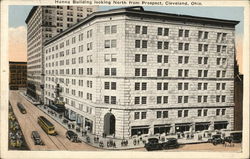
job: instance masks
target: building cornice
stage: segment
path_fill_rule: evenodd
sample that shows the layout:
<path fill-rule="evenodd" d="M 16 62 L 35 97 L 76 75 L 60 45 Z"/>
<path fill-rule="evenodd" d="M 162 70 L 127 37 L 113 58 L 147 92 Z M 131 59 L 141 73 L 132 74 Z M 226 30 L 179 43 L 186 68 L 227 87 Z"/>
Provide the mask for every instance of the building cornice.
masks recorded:
<path fill-rule="evenodd" d="M 145 18 L 145 17 L 152 18 L 156 19 L 156 18 L 164 20 L 177 21 L 179 21 L 185 23 L 191 22 L 200 23 L 204 25 L 207 24 L 212 25 L 216 25 L 220 27 L 223 26 L 232 27 L 232 28 L 239 23 L 239 21 L 220 19 L 211 18 L 203 17 L 191 16 L 187 15 L 175 14 L 159 12 L 151 11 L 146 11 L 141 7 L 124 7 L 126 8 L 115 9 L 104 11 L 95 12 L 88 16 L 78 23 L 70 27 L 64 31 L 62 33 L 58 34 L 46 42 L 45 41 L 45 46 L 49 44 L 63 36 L 77 29 L 87 23 L 97 18 L 102 17 L 118 15 L 123 15 L 121 14 L 127 15 L 140 17 Z"/>

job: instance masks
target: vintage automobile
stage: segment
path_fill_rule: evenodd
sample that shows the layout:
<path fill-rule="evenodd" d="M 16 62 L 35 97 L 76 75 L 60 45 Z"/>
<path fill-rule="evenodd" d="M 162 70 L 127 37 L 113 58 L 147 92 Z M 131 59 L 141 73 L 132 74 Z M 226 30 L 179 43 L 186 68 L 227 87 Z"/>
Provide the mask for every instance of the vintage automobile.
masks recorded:
<path fill-rule="evenodd" d="M 78 142 L 78 135 L 74 132 L 70 130 L 69 129 L 66 133 L 66 137 L 71 141 L 74 142 Z"/>
<path fill-rule="evenodd" d="M 33 140 L 35 145 L 44 145 L 44 143 L 43 143 L 39 134 L 37 131 L 32 131 L 31 136 L 31 137 Z"/>
<path fill-rule="evenodd" d="M 163 147 L 163 149 L 178 148 L 179 146 L 179 145 L 176 138 L 166 138 L 166 142 L 162 143 Z"/>
<path fill-rule="evenodd" d="M 215 135 L 211 135 L 213 136 L 209 139 L 208 140 L 209 143 L 213 143 L 213 145 L 222 144 L 224 144 L 224 139 L 222 139 L 221 134 L 217 134 Z"/>
<path fill-rule="evenodd" d="M 145 147 L 147 151 L 158 150 L 167 149 L 174 148 L 178 148 L 179 146 L 179 145 L 176 138 L 166 138 L 166 141 L 164 142 L 159 142 L 159 139 L 155 137 L 151 137 L 153 138 L 149 138 L 148 141 L 149 142 L 146 142 L 144 147 Z"/>

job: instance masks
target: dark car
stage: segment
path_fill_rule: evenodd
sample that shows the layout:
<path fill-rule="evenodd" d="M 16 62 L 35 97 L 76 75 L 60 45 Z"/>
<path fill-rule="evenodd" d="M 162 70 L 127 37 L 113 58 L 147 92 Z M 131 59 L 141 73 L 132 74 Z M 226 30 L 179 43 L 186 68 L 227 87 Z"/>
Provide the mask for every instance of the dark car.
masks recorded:
<path fill-rule="evenodd" d="M 44 145 L 38 132 L 36 131 L 32 131 L 31 136 L 33 140 L 35 145 Z"/>
<path fill-rule="evenodd" d="M 238 131 L 239 132 L 231 132 L 230 135 L 231 139 L 233 143 L 241 143 L 242 141 L 242 132 Z"/>
<path fill-rule="evenodd" d="M 176 138 L 168 138 L 167 137 L 166 142 L 162 143 L 163 149 L 178 148 L 179 146 L 179 145 Z"/>
<path fill-rule="evenodd" d="M 147 143 L 146 143 L 144 147 L 145 147 L 147 151 L 157 150 L 161 150 L 162 149 L 162 145 L 163 144 L 159 143 L 159 139 L 157 138 L 149 138 Z"/>
<path fill-rule="evenodd" d="M 208 138 L 208 142 L 213 143 L 215 145 L 220 144 L 224 144 L 224 140 L 222 139 L 220 134 L 215 134 L 217 135 L 212 135 L 212 136 L 209 140 Z"/>
<path fill-rule="evenodd" d="M 78 135 L 74 132 L 70 130 L 69 129 L 66 133 L 66 137 L 71 141 L 73 142 L 77 142 L 78 140 Z"/>

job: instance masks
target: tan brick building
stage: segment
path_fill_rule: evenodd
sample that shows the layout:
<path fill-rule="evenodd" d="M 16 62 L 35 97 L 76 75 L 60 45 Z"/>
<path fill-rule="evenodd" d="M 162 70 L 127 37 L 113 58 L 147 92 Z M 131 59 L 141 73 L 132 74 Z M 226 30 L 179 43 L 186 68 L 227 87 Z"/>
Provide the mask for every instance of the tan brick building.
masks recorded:
<path fill-rule="evenodd" d="M 12 89 L 16 90 L 14 89 L 25 88 L 27 85 L 27 62 L 18 62 L 10 61 L 9 64 L 9 87 L 12 91 Z"/>
<path fill-rule="evenodd" d="M 45 42 L 49 39 L 54 36 L 88 16 L 97 10 L 98 6 L 34 6 L 31 10 L 28 16 L 25 21 L 27 25 L 27 43 L 28 49 L 27 47 L 28 60 L 27 64 L 28 72 L 28 83 L 27 94 L 31 95 L 34 98 L 42 102 L 43 97 L 44 73 L 44 61 L 43 46 Z"/>
<path fill-rule="evenodd" d="M 189 16 L 147 11 L 140 7 L 130 7 L 106 11 L 97 12 L 45 43 L 45 102 L 48 103 L 55 98 L 54 91 L 56 83 L 60 83 L 62 90 L 62 96 L 68 110 L 66 114 L 81 126 L 89 129 L 92 133 L 100 135 L 104 133 L 108 135 L 114 135 L 119 138 L 127 137 L 138 134 L 174 133 L 188 131 L 199 131 L 209 129 L 233 129 L 234 99 L 234 74 L 235 46 L 234 41 L 236 21 Z"/>

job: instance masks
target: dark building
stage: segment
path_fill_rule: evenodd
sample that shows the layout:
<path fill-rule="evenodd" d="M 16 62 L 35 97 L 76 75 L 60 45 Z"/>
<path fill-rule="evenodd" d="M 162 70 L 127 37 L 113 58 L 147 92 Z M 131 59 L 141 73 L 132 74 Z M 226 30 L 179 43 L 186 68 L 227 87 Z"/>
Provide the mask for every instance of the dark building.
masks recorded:
<path fill-rule="evenodd" d="M 237 62 L 237 60 L 235 66 L 235 70 L 234 93 L 234 100 L 235 104 L 234 115 L 234 130 L 242 130 L 242 129 L 243 123 L 242 125 L 243 117 L 243 76 L 244 75 L 240 74 Z"/>
<path fill-rule="evenodd" d="M 21 87 L 26 87 L 27 85 L 26 86 L 27 76 L 27 62 L 16 62 L 10 61 L 9 64 L 9 70 L 10 68 L 9 77 L 9 87 L 11 90 L 15 90 L 20 88 Z"/>

